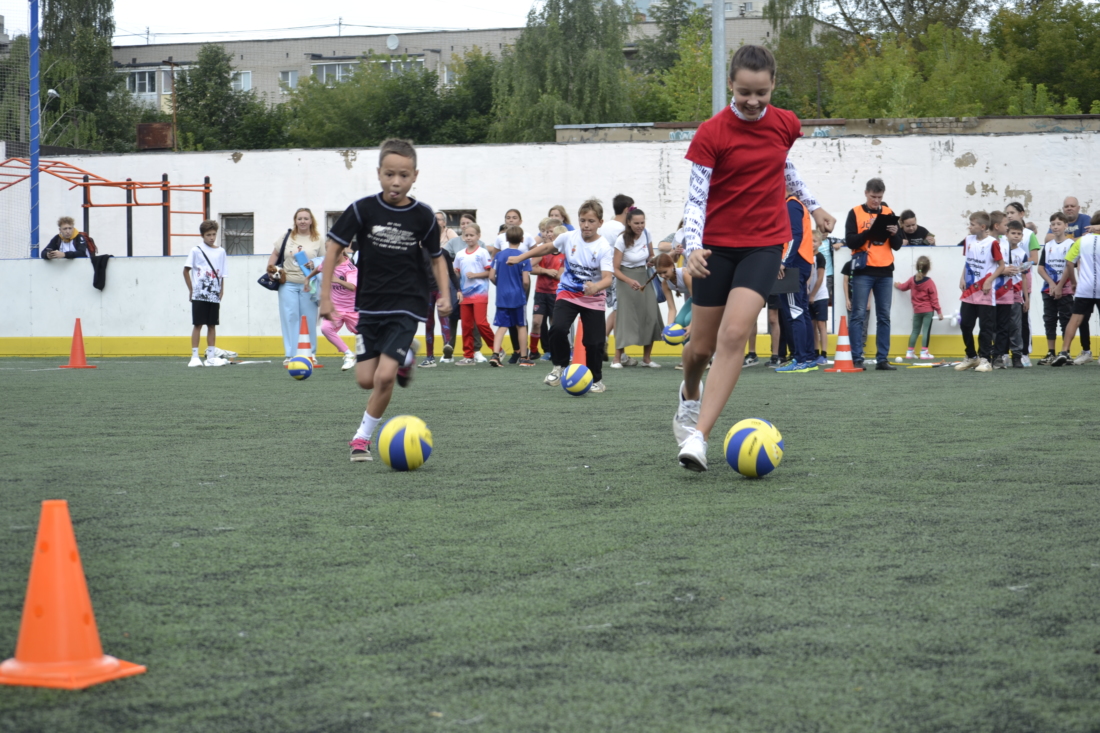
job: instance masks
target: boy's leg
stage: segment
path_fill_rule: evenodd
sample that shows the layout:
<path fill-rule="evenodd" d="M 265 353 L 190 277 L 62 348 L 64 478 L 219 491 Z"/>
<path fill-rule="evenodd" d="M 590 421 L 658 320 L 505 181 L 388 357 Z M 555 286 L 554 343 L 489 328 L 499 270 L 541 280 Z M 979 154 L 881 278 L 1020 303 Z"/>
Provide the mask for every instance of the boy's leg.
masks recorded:
<path fill-rule="evenodd" d="M 567 367 L 570 362 L 570 353 L 569 334 L 573 323 L 581 309 L 567 300 L 558 299 L 555 304 L 554 315 L 550 332 L 551 354 L 551 361 L 555 367 Z M 602 328 L 596 332 L 602 335 Z"/>
<path fill-rule="evenodd" d="M 1023 312 L 1022 307 L 1023 304 L 1018 304 L 1021 309 L 1021 337 L 1023 345 L 1022 355 L 1026 356 L 1030 354 L 1033 347 L 1030 323 L 1030 312 Z"/>
<path fill-rule="evenodd" d="M 1073 339 L 1077 334 L 1077 330 L 1084 321 L 1084 316 L 1080 314 L 1073 314 L 1068 322 L 1063 335 L 1062 351 L 1068 353 Z"/>
<path fill-rule="evenodd" d="M 1047 348 L 1048 352 L 1053 352 L 1056 346 L 1058 307 L 1052 296 L 1048 293 L 1042 293 L 1043 305 L 1043 319 L 1048 347 Z"/>
<path fill-rule="evenodd" d="M 978 316 L 978 306 L 968 302 L 962 302 L 960 305 L 960 326 L 965 349 L 965 354 L 968 359 L 972 359 L 977 357 L 977 352 L 975 345 L 973 332 Z"/>
<path fill-rule="evenodd" d="M 519 347 L 520 339 L 517 326 L 511 326 L 508 330 L 513 353 L 519 353 L 520 349 Z"/>
<path fill-rule="evenodd" d="M 995 343 L 993 353 L 998 356 L 1008 354 L 1010 348 L 1011 308 L 1009 305 L 999 304 L 994 307 L 995 313 Z"/>
<path fill-rule="evenodd" d="M 1091 344 L 1090 327 L 1089 318 L 1084 318 L 1079 327 L 1079 333 L 1082 351 L 1091 351 Z"/>
<path fill-rule="evenodd" d="M 540 314 L 534 314 L 533 319 L 532 328 L 529 337 L 529 354 L 538 351 L 544 317 Z"/>
<path fill-rule="evenodd" d="M 578 307 L 581 322 L 583 326 L 583 337 L 582 342 L 586 351 L 586 364 L 592 375 L 593 383 L 602 381 L 602 369 L 604 354 L 605 335 L 601 328 L 605 322 L 605 312 L 588 308 Z"/>
<path fill-rule="evenodd" d="M 997 328 L 997 322 L 996 307 L 991 305 L 977 305 L 979 312 L 978 318 L 979 332 L 979 356 L 988 360 L 992 360 Z"/>
<path fill-rule="evenodd" d="M 216 345 L 216 325 L 207 325 L 207 345 L 208 349 L 214 349 Z"/>
<path fill-rule="evenodd" d="M 528 343 L 528 334 L 526 325 L 517 327 L 521 349 L 521 357 L 528 357 L 530 353 Z"/>
<path fill-rule="evenodd" d="M 1008 306 L 1009 314 L 1009 341 L 1008 346 L 1013 356 L 1021 357 L 1026 353 L 1023 349 L 1022 328 L 1022 304 L 1014 303 Z"/>
<path fill-rule="evenodd" d="M 776 357 L 780 356 L 782 350 L 783 338 L 783 330 L 778 308 L 768 308 L 768 322 L 769 334 L 771 342 L 771 354 Z"/>
<path fill-rule="evenodd" d="M 463 354 L 466 359 L 473 359 L 475 344 L 474 335 L 477 330 L 474 324 L 475 320 L 475 313 L 473 304 L 464 302 L 460 305 L 461 315 L 461 323 L 463 339 Z"/>
<path fill-rule="evenodd" d="M 199 347 L 202 327 L 201 325 L 193 325 L 193 329 L 192 333 L 191 342 L 192 349 L 196 349 Z"/>
<path fill-rule="evenodd" d="M 430 358 L 434 356 L 434 337 L 436 315 L 435 311 L 439 293 L 436 291 L 430 291 L 429 296 L 429 305 L 427 319 L 425 326 L 425 337 L 426 357 Z"/>
<path fill-rule="evenodd" d="M 494 335 L 492 351 L 495 354 L 499 353 L 503 344 L 503 336 L 509 329 L 502 326 L 497 328 Z"/>

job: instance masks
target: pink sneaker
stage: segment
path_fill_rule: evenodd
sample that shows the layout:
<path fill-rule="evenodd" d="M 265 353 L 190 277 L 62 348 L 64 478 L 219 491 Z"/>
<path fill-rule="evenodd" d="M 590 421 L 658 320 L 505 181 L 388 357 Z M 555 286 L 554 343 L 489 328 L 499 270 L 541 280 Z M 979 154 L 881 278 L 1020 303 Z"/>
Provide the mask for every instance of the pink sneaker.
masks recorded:
<path fill-rule="evenodd" d="M 355 438 L 348 443 L 351 449 L 350 456 L 350 461 L 357 462 L 372 461 L 372 457 L 370 451 L 370 441 L 360 438 Z"/>

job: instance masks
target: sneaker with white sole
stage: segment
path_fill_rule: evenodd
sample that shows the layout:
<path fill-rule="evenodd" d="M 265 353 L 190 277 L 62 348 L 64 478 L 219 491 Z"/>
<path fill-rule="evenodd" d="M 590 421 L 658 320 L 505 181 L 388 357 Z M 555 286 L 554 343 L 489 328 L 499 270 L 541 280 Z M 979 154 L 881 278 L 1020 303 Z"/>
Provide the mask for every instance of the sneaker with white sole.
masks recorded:
<path fill-rule="evenodd" d="M 619 361 L 615 361 L 610 364 L 610 368 L 615 369 L 621 369 L 624 367 L 623 366 Z"/>
<path fill-rule="evenodd" d="M 468 366 L 473 365 L 476 363 L 474 359 L 470 358 L 463 358 L 454 362 L 455 366 Z"/>
<path fill-rule="evenodd" d="M 557 386 L 560 382 L 560 378 L 563 368 L 559 366 L 554 366 L 549 374 L 544 379 L 544 384 L 551 386 Z"/>
<path fill-rule="evenodd" d="M 1039 360 L 1038 364 L 1041 366 L 1048 366 L 1055 360 L 1056 356 L 1055 351 L 1049 351 L 1044 357 Z"/>
<path fill-rule="evenodd" d="M 979 365 L 979 361 L 978 357 L 967 357 L 954 366 L 955 371 L 964 371 L 975 368 Z"/>
<path fill-rule="evenodd" d="M 927 349 L 922 349 L 919 359 L 923 360 L 931 360 L 935 358 Z"/>
<path fill-rule="evenodd" d="M 227 350 L 220 349 L 222 348 L 215 347 L 214 351 L 216 356 L 227 359 L 233 359 L 238 357 L 240 355 L 236 352 Z"/>
<path fill-rule="evenodd" d="M 606 391 L 606 387 L 602 381 L 602 380 L 592 384 L 589 390 L 590 393 L 602 393 Z"/>
<path fill-rule="evenodd" d="M 702 432 L 693 429 L 681 446 L 678 456 L 679 466 L 695 472 L 705 472 L 707 468 L 707 443 L 703 438 Z"/>
<path fill-rule="evenodd" d="M 704 385 L 700 381 L 700 394 L 698 400 L 689 400 L 684 397 L 685 382 L 682 381 L 678 391 L 678 406 L 673 421 L 674 436 L 678 445 L 682 445 L 695 429 L 699 418 Z"/>
<path fill-rule="evenodd" d="M 205 366 L 210 367 L 216 367 L 228 365 L 230 362 L 226 359 L 213 355 L 207 358 L 205 362 Z"/>
<path fill-rule="evenodd" d="M 1091 350 L 1083 350 L 1073 361 L 1073 365 L 1083 365 L 1088 363 L 1093 360 L 1093 356 Z"/>
<path fill-rule="evenodd" d="M 442 363 L 450 363 L 453 359 L 454 348 L 452 344 L 446 342 L 443 347 L 443 356 Z"/>
<path fill-rule="evenodd" d="M 644 361 L 639 364 L 639 366 L 643 367 L 659 369 L 662 366 L 655 361 L 645 362 Z"/>
<path fill-rule="evenodd" d="M 350 462 L 361 462 L 372 461 L 372 457 L 370 451 L 370 441 L 362 438 L 355 438 L 349 442 L 350 450 Z"/>
<path fill-rule="evenodd" d="M 354 368 L 357 362 L 356 355 L 350 350 L 343 355 L 342 371 L 346 371 Z"/>
<path fill-rule="evenodd" d="M 906 353 L 904 358 L 907 359 L 914 359 L 917 357 L 912 349 L 908 349 Z"/>
<path fill-rule="evenodd" d="M 977 372 L 991 372 L 993 368 L 991 361 L 983 357 L 979 359 L 978 365 L 973 369 Z"/>
<path fill-rule="evenodd" d="M 201 358 L 197 356 L 192 356 L 187 366 L 190 367 L 203 367 L 204 364 Z"/>
<path fill-rule="evenodd" d="M 293 357 L 287 357 L 283 359 L 282 365 L 285 366 L 289 364 Z"/>
<path fill-rule="evenodd" d="M 1021 362 L 1024 368 L 1028 368 L 1032 367 L 1032 363 L 1028 354 L 1021 355 Z"/>
<path fill-rule="evenodd" d="M 1070 361 L 1070 356 L 1068 352 L 1064 351 L 1056 356 L 1050 363 L 1050 366 L 1055 367 L 1060 367 L 1066 364 Z"/>
<path fill-rule="evenodd" d="M 485 363 L 489 360 L 479 351 L 475 351 L 473 361 L 476 363 Z"/>
<path fill-rule="evenodd" d="M 431 356 L 424 359 L 418 366 L 418 368 L 430 368 L 437 367 L 437 362 L 435 358 Z"/>

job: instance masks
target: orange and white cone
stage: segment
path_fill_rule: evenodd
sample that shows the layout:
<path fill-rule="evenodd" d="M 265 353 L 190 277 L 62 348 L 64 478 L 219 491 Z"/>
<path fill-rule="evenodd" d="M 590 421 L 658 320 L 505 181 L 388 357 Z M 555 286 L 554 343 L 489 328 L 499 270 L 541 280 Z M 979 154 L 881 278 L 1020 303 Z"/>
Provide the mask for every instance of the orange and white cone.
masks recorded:
<path fill-rule="evenodd" d="M 834 358 L 834 367 L 825 369 L 824 372 L 837 372 L 841 373 L 852 372 L 862 372 L 862 369 L 855 367 L 852 359 L 847 322 L 846 317 L 841 315 L 841 323 L 837 341 L 836 352 Z"/>
<path fill-rule="evenodd" d="M 313 353 L 307 319 L 306 316 L 301 316 L 299 342 L 297 348 L 296 357 L 303 357 L 310 360 L 314 368 L 323 368 L 323 365 L 317 361 Z"/>

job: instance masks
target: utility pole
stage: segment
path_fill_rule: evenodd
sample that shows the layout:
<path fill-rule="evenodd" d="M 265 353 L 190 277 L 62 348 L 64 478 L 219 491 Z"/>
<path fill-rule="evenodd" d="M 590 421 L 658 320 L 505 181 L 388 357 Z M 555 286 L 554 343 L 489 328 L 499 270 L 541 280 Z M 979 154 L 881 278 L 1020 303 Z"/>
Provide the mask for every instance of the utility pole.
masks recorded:
<path fill-rule="evenodd" d="M 712 0 L 712 114 L 717 114 L 726 106 L 727 94 L 726 69 L 725 18 L 725 0 Z"/>
<path fill-rule="evenodd" d="M 342 37 L 342 17 L 338 17 L 338 37 Z"/>

